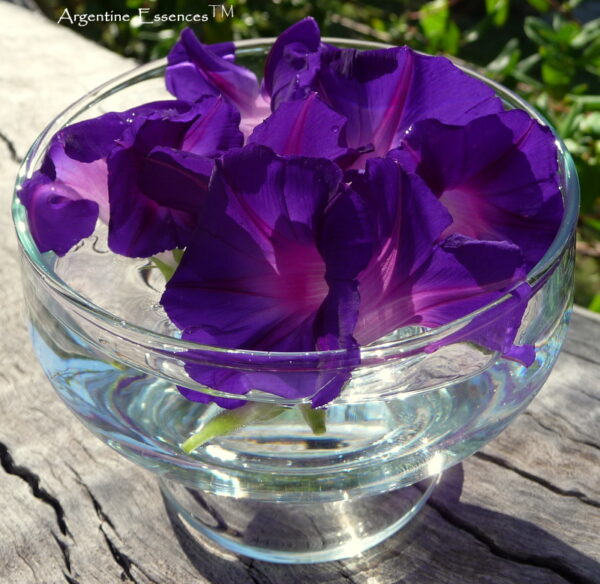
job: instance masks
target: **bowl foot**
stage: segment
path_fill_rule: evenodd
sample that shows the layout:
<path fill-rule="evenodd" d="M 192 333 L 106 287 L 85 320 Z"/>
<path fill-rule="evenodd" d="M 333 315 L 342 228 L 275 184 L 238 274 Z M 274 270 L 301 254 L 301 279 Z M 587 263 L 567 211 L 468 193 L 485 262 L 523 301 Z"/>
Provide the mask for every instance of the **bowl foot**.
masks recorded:
<path fill-rule="evenodd" d="M 432 493 L 442 475 L 437 475 L 414 485 L 381 494 L 324 502 L 316 500 L 312 502 L 267 501 L 220 496 L 193 489 L 173 481 L 161 479 L 161 487 L 167 504 L 189 528 L 229 551 L 263 561 L 288 564 L 315 563 L 338 560 L 354 556 L 378 544 L 400 530 L 415 517 Z"/>

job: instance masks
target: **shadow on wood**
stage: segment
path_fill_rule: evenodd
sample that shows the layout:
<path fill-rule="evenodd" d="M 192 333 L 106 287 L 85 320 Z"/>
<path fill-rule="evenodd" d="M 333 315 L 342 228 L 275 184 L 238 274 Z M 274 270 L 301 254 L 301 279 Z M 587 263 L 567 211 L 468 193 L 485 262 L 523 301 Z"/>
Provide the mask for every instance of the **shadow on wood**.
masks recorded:
<path fill-rule="evenodd" d="M 600 582 L 600 565 L 532 523 L 478 506 L 460 502 L 464 477 L 462 464 L 447 471 L 443 480 L 424 510 L 413 522 L 382 544 L 353 559 L 312 565 L 280 565 L 239 557 L 218 547 L 188 527 L 165 500 L 168 516 L 180 545 L 195 569 L 210 582 L 248 582 L 256 584 L 315 582 L 342 583 L 363 582 L 363 575 L 376 581 L 394 581 L 408 584 L 439 583 L 452 565 L 464 583 L 475 582 L 482 573 L 494 574 L 494 582 L 520 582 L 596 584 Z"/>

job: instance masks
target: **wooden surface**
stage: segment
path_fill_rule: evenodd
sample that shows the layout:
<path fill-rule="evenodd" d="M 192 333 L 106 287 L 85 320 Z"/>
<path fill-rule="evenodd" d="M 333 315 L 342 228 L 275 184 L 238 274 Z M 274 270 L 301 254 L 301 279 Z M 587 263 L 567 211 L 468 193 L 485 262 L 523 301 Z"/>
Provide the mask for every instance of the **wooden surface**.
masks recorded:
<path fill-rule="evenodd" d="M 9 215 L 9 199 L 19 161 L 40 129 L 60 110 L 88 89 L 132 66 L 128 62 L 23 9 L 0 1 L 0 55 L 0 338 L 0 582 L 10 584 L 98 583 L 179 584 L 196 583 L 235 584 L 386 584 L 397 583 L 584 584 L 600 582 L 600 318 L 576 310 L 566 346 L 547 385 L 525 414 L 482 452 L 446 473 L 444 480 L 418 520 L 406 530 L 360 558 L 314 566 L 278 566 L 204 550 L 185 532 L 178 520 L 167 513 L 154 478 L 116 454 L 82 427 L 54 394 L 33 357 L 24 323 L 15 241 Z"/>

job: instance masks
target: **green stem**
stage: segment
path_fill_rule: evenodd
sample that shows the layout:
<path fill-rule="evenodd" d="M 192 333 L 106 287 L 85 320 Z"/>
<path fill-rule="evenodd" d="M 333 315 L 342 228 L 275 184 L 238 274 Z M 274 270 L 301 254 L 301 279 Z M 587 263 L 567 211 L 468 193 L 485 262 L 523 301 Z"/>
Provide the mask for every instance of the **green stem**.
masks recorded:
<path fill-rule="evenodd" d="M 189 454 L 208 441 L 218 436 L 225 435 L 254 422 L 269 420 L 281 414 L 286 408 L 274 404 L 258 403 L 248 403 L 234 410 L 228 410 L 219 414 L 206 423 L 199 431 L 185 440 L 181 446 L 182 450 Z"/>
<path fill-rule="evenodd" d="M 165 261 L 157 256 L 152 256 L 150 259 L 153 263 L 159 270 L 162 274 L 166 282 L 170 280 L 182 259 L 184 252 L 185 251 L 181 249 L 177 248 L 171 251 L 173 263 Z"/>
<path fill-rule="evenodd" d="M 314 409 L 308 404 L 300 404 L 299 407 L 303 417 L 315 435 L 321 435 L 326 433 L 326 411 L 323 409 Z"/>

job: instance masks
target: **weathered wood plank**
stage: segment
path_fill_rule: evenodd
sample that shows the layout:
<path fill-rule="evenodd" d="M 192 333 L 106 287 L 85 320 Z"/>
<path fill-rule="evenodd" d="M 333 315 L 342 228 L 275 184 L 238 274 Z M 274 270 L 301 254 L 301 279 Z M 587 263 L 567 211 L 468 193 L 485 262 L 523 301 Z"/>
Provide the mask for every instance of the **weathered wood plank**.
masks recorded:
<path fill-rule="evenodd" d="M 85 430 L 55 396 L 34 359 L 23 320 L 15 242 L 8 212 L 11 185 L 18 163 L 36 134 L 55 114 L 89 88 L 130 67 L 129 63 L 26 10 L 0 2 L 0 19 L 4 24 L 0 50 L 11 58 L 0 61 L 0 97 L 4 106 L 0 112 L 0 234 L 0 408 L 0 582 L 26 584 L 69 582 L 75 584 L 126 582 L 146 583 L 291 584 L 303 582 L 374 584 L 405 583 L 600 583 L 600 354 L 600 320 L 584 312 L 575 312 L 566 349 L 546 386 L 524 415 L 482 452 L 449 472 L 420 518 L 405 531 L 357 559 L 314 566 L 278 566 L 239 558 L 224 552 L 209 553 L 187 533 L 177 518 L 167 513 L 154 478 L 117 455 Z"/>

